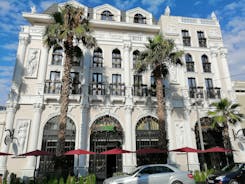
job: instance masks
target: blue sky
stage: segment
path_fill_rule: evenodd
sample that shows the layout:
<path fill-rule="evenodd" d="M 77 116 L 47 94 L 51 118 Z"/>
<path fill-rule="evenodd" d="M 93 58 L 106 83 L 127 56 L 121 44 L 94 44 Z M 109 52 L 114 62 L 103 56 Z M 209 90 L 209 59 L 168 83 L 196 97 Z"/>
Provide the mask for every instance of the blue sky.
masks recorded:
<path fill-rule="evenodd" d="M 214 11 L 218 19 L 219 19 L 223 35 L 223 39 L 226 47 L 227 47 L 229 52 L 228 57 L 228 62 L 232 79 L 233 80 L 245 80 L 245 33 L 245 0 L 165 0 L 109 0 L 76 0 L 79 2 L 87 6 L 92 7 L 107 3 L 122 10 L 127 10 L 138 6 L 151 12 L 156 19 L 163 13 L 166 6 L 170 6 L 171 11 L 171 15 L 179 16 L 196 17 L 205 18 L 210 17 L 211 12 Z M 35 5 L 38 13 L 43 11 L 53 3 L 65 2 L 62 0 L 46 0 L 42 1 L 36 0 L 0 0 L 0 69 L 0 105 L 4 105 L 6 102 L 12 79 L 16 55 L 16 51 L 18 44 L 18 34 L 21 25 L 29 24 L 22 18 L 21 12 L 31 12 L 30 6 Z"/>

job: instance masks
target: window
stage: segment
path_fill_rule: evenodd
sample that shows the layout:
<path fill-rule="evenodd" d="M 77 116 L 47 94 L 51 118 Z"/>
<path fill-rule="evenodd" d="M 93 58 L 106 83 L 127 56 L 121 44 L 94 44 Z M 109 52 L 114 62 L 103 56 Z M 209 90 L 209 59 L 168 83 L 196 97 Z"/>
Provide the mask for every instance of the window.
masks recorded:
<path fill-rule="evenodd" d="M 61 90 L 60 72 L 58 71 L 51 71 L 50 74 L 49 81 L 48 79 L 45 83 L 45 93 L 52 94 L 59 94 Z"/>
<path fill-rule="evenodd" d="M 90 94 L 95 95 L 104 95 L 105 93 L 105 87 L 103 83 L 103 78 L 101 73 L 93 73 L 92 80 L 91 90 Z"/>
<path fill-rule="evenodd" d="M 151 75 L 151 82 L 150 80 L 151 84 L 151 88 L 150 93 L 151 91 L 151 96 L 156 96 L 156 83 L 155 79 L 153 75 Z"/>
<path fill-rule="evenodd" d="M 125 95 L 125 85 L 121 83 L 121 75 L 119 74 L 112 74 L 112 84 L 110 84 L 110 90 L 112 95 Z"/>
<path fill-rule="evenodd" d="M 80 88 L 79 73 L 77 72 L 71 72 L 70 74 L 71 80 L 71 84 L 70 82 L 71 88 L 70 86 L 71 90 L 71 94 L 79 94 L 80 92 Z"/>
<path fill-rule="evenodd" d="M 205 32 L 199 31 L 197 33 L 199 43 L 199 47 L 207 47 L 206 40 L 204 33 Z"/>
<path fill-rule="evenodd" d="M 194 98 L 195 96 L 196 90 L 197 92 L 196 79 L 194 78 L 188 78 L 189 93 L 190 98 Z"/>
<path fill-rule="evenodd" d="M 148 94 L 148 92 L 147 85 L 142 84 L 142 75 L 134 75 L 134 79 L 133 94 L 135 96 L 147 96 Z"/>
<path fill-rule="evenodd" d="M 82 52 L 80 48 L 76 46 L 75 48 L 74 46 L 74 51 L 72 59 L 72 66 L 80 66 L 80 61 L 82 57 Z"/>
<path fill-rule="evenodd" d="M 100 48 L 96 48 L 94 51 L 93 58 L 93 67 L 103 67 L 103 57 L 102 50 Z"/>
<path fill-rule="evenodd" d="M 186 64 L 187 72 L 194 72 L 194 63 L 192 59 L 192 56 L 190 54 L 186 54 L 185 56 Z"/>
<path fill-rule="evenodd" d="M 215 90 L 213 86 L 213 82 L 211 78 L 207 78 L 205 79 L 205 83 L 207 94 L 207 98 L 215 98 L 216 94 Z"/>
<path fill-rule="evenodd" d="M 51 61 L 52 65 L 61 65 L 62 63 L 63 55 L 63 51 L 62 47 L 56 47 L 53 52 L 52 57 L 52 63 Z"/>
<path fill-rule="evenodd" d="M 134 23 L 146 24 L 146 18 L 142 16 L 144 15 L 140 14 L 135 14 L 134 19 Z"/>
<path fill-rule="evenodd" d="M 213 88 L 213 84 L 212 79 L 208 78 L 205 79 L 205 84 L 207 89 Z"/>
<path fill-rule="evenodd" d="M 203 72 L 210 73 L 211 73 L 211 63 L 209 63 L 208 58 L 206 55 L 204 55 L 201 57 L 203 68 Z"/>
<path fill-rule="evenodd" d="M 140 53 L 138 50 L 135 50 L 133 53 L 133 68 L 135 68 L 135 65 Z"/>
<path fill-rule="evenodd" d="M 60 72 L 58 71 L 51 71 L 50 74 L 50 80 L 55 81 L 60 81 Z"/>
<path fill-rule="evenodd" d="M 113 15 L 110 11 L 106 10 L 107 11 L 103 11 L 101 15 L 101 20 L 105 20 L 112 21 L 113 19 Z"/>
<path fill-rule="evenodd" d="M 112 52 L 112 67 L 115 68 L 121 68 L 121 54 L 119 50 L 118 49 L 114 49 Z"/>
<path fill-rule="evenodd" d="M 185 46 L 191 46 L 191 39 L 189 35 L 189 31 L 187 30 L 182 30 L 182 34 L 183 44 Z"/>

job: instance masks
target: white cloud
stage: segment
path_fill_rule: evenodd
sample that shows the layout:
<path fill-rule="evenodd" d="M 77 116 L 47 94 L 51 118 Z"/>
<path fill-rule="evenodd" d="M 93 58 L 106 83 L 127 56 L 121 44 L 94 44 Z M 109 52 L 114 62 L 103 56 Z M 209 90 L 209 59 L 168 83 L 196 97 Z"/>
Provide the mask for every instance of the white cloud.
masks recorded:
<path fill-rule="evenodd" d="M 141 3 L 147 7 L 148 7 L 147 10 L 151 12 L 154 12 L 154 14 L 157 14 L 158 11 L 162 9 L 158 7 L 163 7 L 163 2 L 164 4 L 165 0 L 156 0 L 152 1 L 146 0 L 142 0 Z M 164 8 L 162 10 L 163 12 L 162 13 L 164 12 Z"/>

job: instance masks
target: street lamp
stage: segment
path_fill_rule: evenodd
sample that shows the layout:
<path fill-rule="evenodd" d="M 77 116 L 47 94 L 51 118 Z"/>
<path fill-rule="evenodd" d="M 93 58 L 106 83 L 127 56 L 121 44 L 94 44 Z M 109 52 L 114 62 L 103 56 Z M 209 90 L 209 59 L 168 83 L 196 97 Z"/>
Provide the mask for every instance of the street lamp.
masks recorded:
<path fill-rule="evenodd" d="M 202 100 L 198 98 L 200 100 L 197 100 L 197 97 L 203 94 L 201 93 L 203 92 L 198 92 L 196 88 L 196 92 L 195 90 L 194 95 L 195 102 L 191 105 L 194 105 L 196 109 L 197 119 L 198 129 L 200 142 L 201 150 L 204 151 L 204 144 L 202 130 L 200 119 L 199 111 L 198 106 L 202 104 Z M 204 162 L 204 166 L 206 172 L 207 170 L 207 165 L 205 161 L 204 155 L 202 153 L 202 158 Z"/>

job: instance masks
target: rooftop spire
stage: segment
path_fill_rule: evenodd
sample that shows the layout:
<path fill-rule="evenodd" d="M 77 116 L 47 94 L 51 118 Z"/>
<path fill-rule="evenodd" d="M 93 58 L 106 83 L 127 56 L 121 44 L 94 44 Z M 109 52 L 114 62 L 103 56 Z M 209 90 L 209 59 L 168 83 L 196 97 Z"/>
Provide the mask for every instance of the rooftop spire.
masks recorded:
<path fill-rule="evenodd" d="M 171 12 L 169 7 L 168 5 L 165 9 L 165 11 L 164 15 L 166 16 L 170 16 L 170 12 Z"/>

